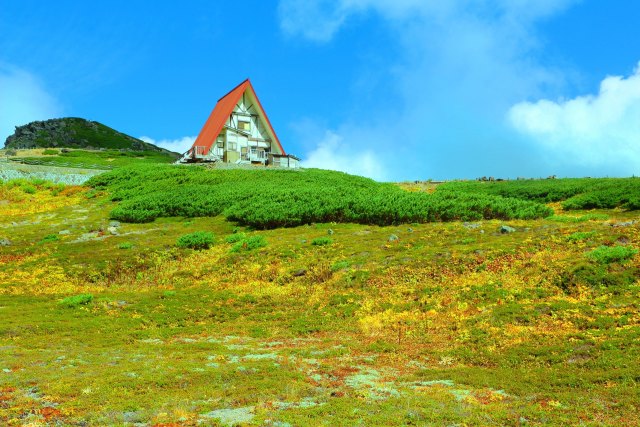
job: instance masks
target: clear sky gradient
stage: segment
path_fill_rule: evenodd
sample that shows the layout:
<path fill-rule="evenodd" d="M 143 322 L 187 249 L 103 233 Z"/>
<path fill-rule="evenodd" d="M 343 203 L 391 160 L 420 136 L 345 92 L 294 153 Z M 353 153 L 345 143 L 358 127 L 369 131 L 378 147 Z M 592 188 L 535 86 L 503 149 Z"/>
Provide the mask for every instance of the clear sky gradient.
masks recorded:
<path fill-rule="evenodd" d="M 628 176 L 640 173 L 640 46 L 637 27 L 640 16 L 640 2 L 633 0 L 347 0 L 325 1 L 299 0 L 227 2 L 190 0 L 181 2 L 105 1 L 101 2 L 0 0 L 0 141 L 13 132 L 13 127 L 34 120 L 71 116 L 87 118 L 178 151 L 187 150 L 219 98 L 249 76 L 286 151 L 300 156 L 306 166 L 342 170 L 383 180 L 449 179 L 483 177 Z"/>

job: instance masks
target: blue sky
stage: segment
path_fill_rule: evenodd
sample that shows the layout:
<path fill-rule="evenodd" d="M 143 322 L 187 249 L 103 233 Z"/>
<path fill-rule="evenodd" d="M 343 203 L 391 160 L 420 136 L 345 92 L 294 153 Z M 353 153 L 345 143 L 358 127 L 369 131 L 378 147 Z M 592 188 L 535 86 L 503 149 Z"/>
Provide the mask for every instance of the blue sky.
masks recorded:
<path fill-rule="evenodd" d="M 178 151 L 189 147 L 220 96 L 249 76 L 286 150 L 303 158 L 305 165 L 342 170 L 383 180 L 445 179 L 491 176 L 508 178 L 549 176 L 630 176 L 640 171 L 640 45 L 637 41 L 637 18 L 640 14 L 640 2 L 629 0 L 449 0 L 347 0 L 325 1 L 299 0 L 228 2 L 195 1 L 177 2 L 108 1 L 91 3 L 0 0 L 0 140 L 12 133 L 13 127 L 35 120 L 67 116 L 85 117 Z"/>

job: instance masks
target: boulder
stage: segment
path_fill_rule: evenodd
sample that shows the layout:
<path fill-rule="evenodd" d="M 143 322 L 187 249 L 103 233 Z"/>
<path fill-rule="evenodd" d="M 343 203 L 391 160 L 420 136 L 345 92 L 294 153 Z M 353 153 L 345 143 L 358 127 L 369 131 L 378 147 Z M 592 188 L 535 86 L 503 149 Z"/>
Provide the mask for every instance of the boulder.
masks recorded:
<path fill-rule="evenodd" d="M 499 229 L 499 232 L 503 234 L 505 234 L 512 233 L 516 231 L 516 229 L 507 225 L 501 225 Z"/>
<path fill-rule="evenodd" d="M 10 240 L 5 238 L 0 238 L 0 247 L 4 247 L 9 246 L 12 244 Z"/>

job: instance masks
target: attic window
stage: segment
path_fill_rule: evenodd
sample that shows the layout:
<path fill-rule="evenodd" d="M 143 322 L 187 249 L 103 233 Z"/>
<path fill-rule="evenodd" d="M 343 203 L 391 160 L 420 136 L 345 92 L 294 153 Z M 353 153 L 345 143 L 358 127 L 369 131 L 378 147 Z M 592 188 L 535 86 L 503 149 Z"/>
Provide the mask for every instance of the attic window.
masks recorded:
<path fill-rule="evenodd" d="M 238 124 L 238 129 L 241 130 L 246 131 L 250 131 L 251 129 L 251 123 L 248 121 L 239 121 Z"/>

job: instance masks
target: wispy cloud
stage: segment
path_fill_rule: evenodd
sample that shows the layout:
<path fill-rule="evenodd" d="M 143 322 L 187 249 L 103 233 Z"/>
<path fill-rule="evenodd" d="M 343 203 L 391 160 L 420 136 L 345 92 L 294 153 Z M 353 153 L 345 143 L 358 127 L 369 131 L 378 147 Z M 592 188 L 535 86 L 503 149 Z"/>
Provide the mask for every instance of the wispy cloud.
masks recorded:
<path fill-rule="evenodd" d="M 379 73 L 383 74 L 386 94 L 390 93 L 399 101 L 390 106 L 386 98 L 373 99 L 368 107 L 367 117 L 349 117 L 327 129 L 343 139 L 343 143 L 356 152 L 385 152 L 384 164 L 391 179 L 476 177 L 481 175 L 512 176 L 527 174 L 546 174 L 545 165 L 537 147 L 515 132 L 504 117 L 512 106 L 524 99 L 547 96 L 565 85 L 563 73 L 536 60 L 542 45 L 536 33 L 536 23 L 561 12 L 577 1 L 571 0 L 492 0 L 465 1 L 385 0 L 344 0 L 331 2 L 292 0 L 282 0 L 280 4 L 281 28 L 287 33 L 305 37 L 316 42 L 330 43 L 335 35 L 352 17 L 361 16 L 367 25 L 386 25 L 397 54 Z M 365 132 L 372 127 L 378 130 L 378 136 Z M 368 77 L 359 76 L 358 85 L 368 87 L 360 81 Z M 343 134 L 343 129 L 352 129 L 350 135 Z M 354 102 L 359 102 L 360 97 L 355 93 Z M 367 16 L 376 16 L 375 20 L 367 20 Z M 356 84 L 349 90 L 358 92 Z M 391 141 L 380 136 L 392 136 Z M 357 127 L 362 132 L 352 132 Z"/>
<path fill-rule="evenodd" d="M 2 145 L 7 137 L 14 133 L 15 127 L 37 120 L 44 120 L 61 116 L 62 109 L 54 97 L 48 93 L 44 86 L 36 76 L 15 66 L 0 64 L 0 141 Z"/>
<path fill-rule="evenodd" d="M 336 170 L 358 175 L 369 177 L 381 181 L 385 181 L 388 177 L 387 172 L 383 166 L 382 157 L 371 149 L 360 150 L 358 147 L 351 147 L 346 143 L 344 137 L 327 130 L 321 139 L 315 143 L 315 147 L 309 152 L 302 163 L 302 167 Z"/>
<path fill-rule="evenodd" d="M 585 165 L 599 166 L 603 165 L 616 166 L 612 170 L 624 174 L 637 173 L 640 166 L 640 63 L 629 77 L 615 76 L 606 77 L 601 83 L 598 94 L 581 96 L 572 99 L 553 101 L 545 99 L 534 102 L 524 102 L 514 105 L 509 112 L 509 118 L 514 127 L 523 133 L 530 136 L 540 145 L 562 156 Z"/>
<path fill-rule="evenodd" d="M 138 138 L 145 142 L 150 143 L 174 152 L 181 153 L 181 154 L 187 151 L 193 144 L 197 136 L 187 136 L 176 139 L 168 139 L 156 140 L 147 136 L 143 136 Z"/>

